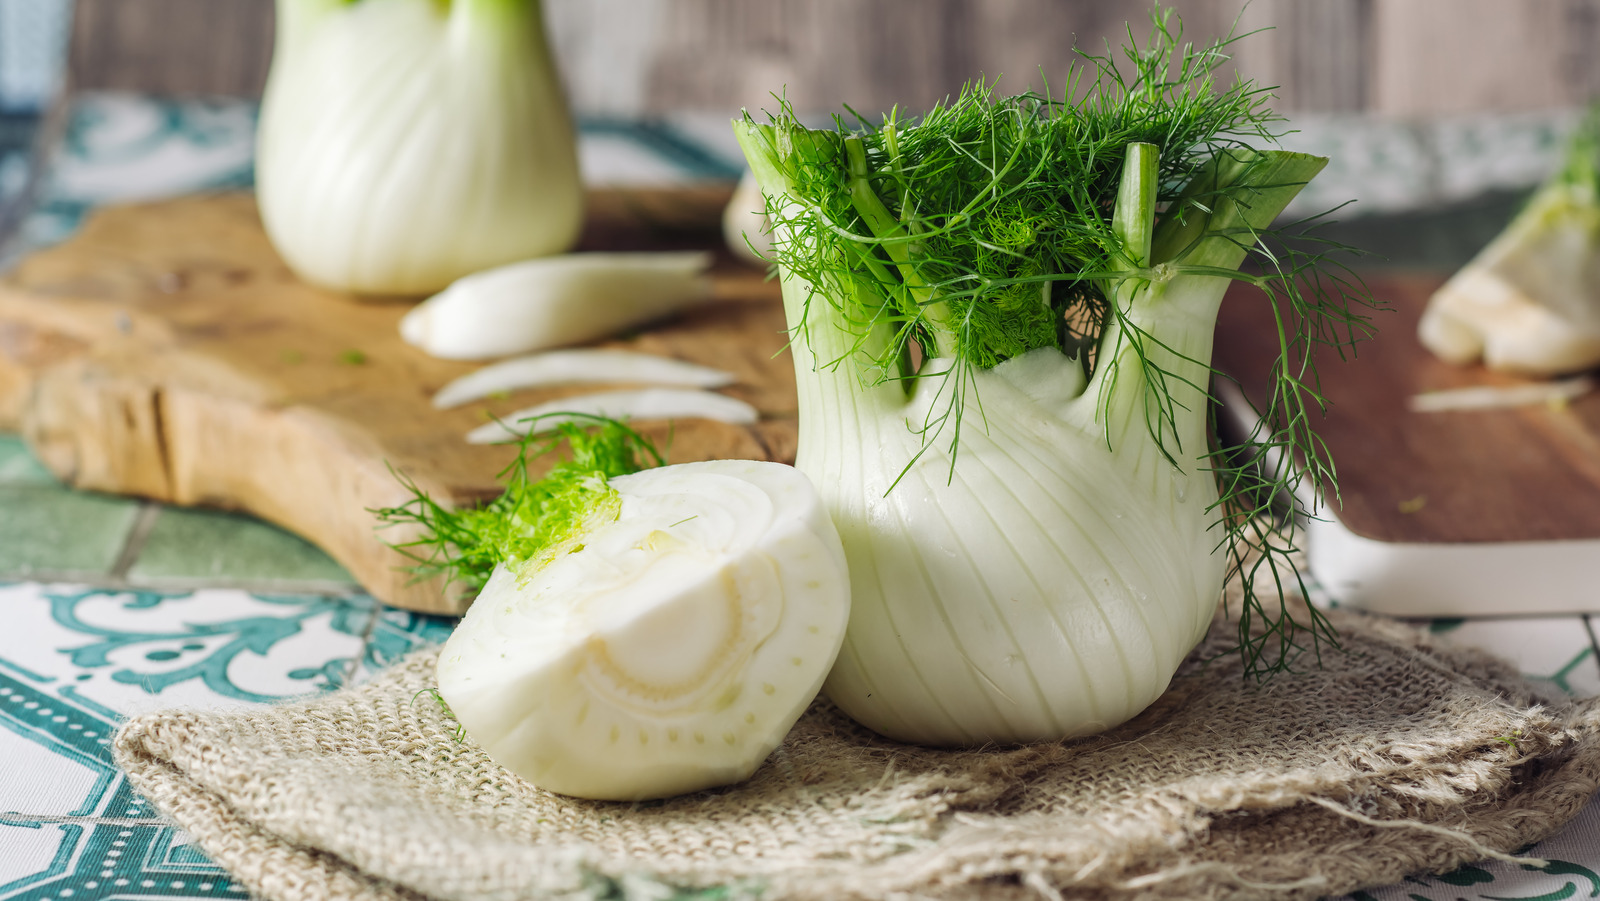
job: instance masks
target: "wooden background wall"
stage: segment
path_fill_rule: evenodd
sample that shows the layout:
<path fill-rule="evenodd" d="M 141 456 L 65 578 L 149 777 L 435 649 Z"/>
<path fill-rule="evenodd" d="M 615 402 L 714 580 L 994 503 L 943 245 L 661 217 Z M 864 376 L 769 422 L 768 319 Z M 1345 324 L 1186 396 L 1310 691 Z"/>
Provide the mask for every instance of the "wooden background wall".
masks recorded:
<path fill-rule="evenodd" d="M 770 104 L 769 93 L 785 87 L 799 110 L 834 111 L 842 100 L 864 111 L 922 107 L 975 75 L 1000 76 L 1010 91 L 1034 85 L 1040 72 L 1058 84 L 1077 45 L 1100 47 L 1107 37 L 1120 44 L 1122 23 L 1131 20 L 1142 35 L 1148 0 L 546 0 L 547 13 L 575 108 L 586 114 L 629 116 L 669 110 L 724 111 Z M 1275 26 L 1240 43 L 1235 63 L 1246 75 L 1279 87 L 1279 111 L 1363 111 L 1393 118 L 1572 106 L 1600 93 L 1600 0 L 1255 0 L 1241 16 L 1242 0 L 1175 0 L 1188 34 L 1202 40 L 1226 32 L 1237 18 L 1242 30 Z M 75 86 L 187 93 L 258 94 L 271 48 L 271 0 L 78 0 L 70 68 Z"/>

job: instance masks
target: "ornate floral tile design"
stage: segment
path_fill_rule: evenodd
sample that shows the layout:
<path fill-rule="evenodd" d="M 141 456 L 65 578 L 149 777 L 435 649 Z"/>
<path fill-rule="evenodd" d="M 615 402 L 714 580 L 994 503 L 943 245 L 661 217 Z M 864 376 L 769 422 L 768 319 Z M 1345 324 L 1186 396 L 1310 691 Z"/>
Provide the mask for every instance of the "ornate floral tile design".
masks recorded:
<path fill-rule="evenodd" d="M 334 688 L 448 632 L 449 621 L 380 609 L 370 598 L 251 594 L 230 588 L 173 593 L 23 582 L 0 585 L 0 608 L 7 624 L 0 638 L 0 749 L 7 766 L 0 769 L 0 898 L 144 897 L 181 898 L 240 897 L 226 875 L 132 791 L 111 762 L 107 745 L 118 721 L 128 714 L 159 707 L 215 708 L 269 702 Z"/>

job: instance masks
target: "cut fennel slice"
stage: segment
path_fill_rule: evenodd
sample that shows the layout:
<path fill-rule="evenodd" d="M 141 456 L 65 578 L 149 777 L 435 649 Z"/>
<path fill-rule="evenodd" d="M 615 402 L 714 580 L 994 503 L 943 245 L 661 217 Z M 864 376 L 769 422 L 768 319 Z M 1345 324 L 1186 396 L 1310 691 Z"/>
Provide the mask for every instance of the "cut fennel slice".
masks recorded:
<path fill-rule="evenodd" d="M 722 460 L 653 469 L 609 480 L 622 499 L 618 519 L 592 529 L 573 550 L 540 567 L 502 563 L 446 644 L 437 669 L 439 691 L 468 734 L 498 762 L 543 789 L 602 800 L 641 800 L 678 794 L 746 779 L 774 749 L 816 694 L 841 645 L 850 604 L 841 542 L 809 480 L 796 469 L 776 463 Z"/>
<path fill-rule="evenodd" d="M 563 422 L 599 417 L 621 420 L 703 418 L 739 425 L 755 423 L 759 415 L 755 408 L 743 401 L 713 392 L 687 389 L 646 389 L 596 393 L 559 399 L 521 410 L 468 432 L 467 441 L 474 444 L 486 444 L 509 440 L 531 433 L 536 434 L 551 430 Z"/>
<path fill-rule="evenodd" d="M 531 259 L 477 272 L 457 280 L 407 313 L 399 323 L 403 340 L 439 358 L 466 360 L 508 356 L 595 340 L 703 303 L 711 299 L 711 282 L 705 273 L 711 256 L 701 251 L 664 252 L 585 252 Z"/>
<path fill-rule="evenodd" d="M 590 383 L 627 383 L 699 388 L 718 388 L 734 383 L 737 377 L 725 371 L 666 357 L 620 350 L 583 349 L 540 353 L 504 361 L 484 367 L 449 383 L 434 396 L 432 403 L 436 409 L 445 409 L 498 393 L 551 385 Z"/>

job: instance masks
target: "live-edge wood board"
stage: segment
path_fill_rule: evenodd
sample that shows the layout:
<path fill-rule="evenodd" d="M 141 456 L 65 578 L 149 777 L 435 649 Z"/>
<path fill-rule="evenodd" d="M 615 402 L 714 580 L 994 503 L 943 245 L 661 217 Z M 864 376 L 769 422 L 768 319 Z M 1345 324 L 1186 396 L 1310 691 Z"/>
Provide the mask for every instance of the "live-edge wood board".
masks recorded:
<path fill-rule="evenodd" d="M 487 419 L 545 400 L 595 389 L 575 386 L 528 392 L 440 412 L 430 405 L 432 393 L 480 364 L 436 360 L 400 341 L 397 324 L 409 301 L 360 299 L 308 286 L 295 279 L 267 242 L 250 194 L 224 194 L 105 209 L 95 214 L 72 240 L 24 259 L 0 284 L 0 430 L 19 431 L 47 467 L 73 487 L 253 513 L 308 538 L 345 566 L 369 592 L 384 602 L 421 611 L 455 613 L 465 608 L 460 593 L 435 580 L 416 581 L 405 559 L 388 546 L 405 532 L 378 532 L 371 510 L 405 501 L 398 471 L 442 503 L 470 503 L 494 496 L 512 448 L 467 445 L 464 434 Z M 739 381 L 724 392 L 754 404 L 762 419 L 748 428 L 697 420 L 637 424 L 678 462 L 716 458 L 793 459 L 796 435 L 794 383 L 777 285 L 718 252 L 712 304 L 604 345 L 672 356 L 733 371 Z M 669 192 L 592 192 L 583 249 L 716 248 L 715 224 L 731 189 L 721 184 Z"/>

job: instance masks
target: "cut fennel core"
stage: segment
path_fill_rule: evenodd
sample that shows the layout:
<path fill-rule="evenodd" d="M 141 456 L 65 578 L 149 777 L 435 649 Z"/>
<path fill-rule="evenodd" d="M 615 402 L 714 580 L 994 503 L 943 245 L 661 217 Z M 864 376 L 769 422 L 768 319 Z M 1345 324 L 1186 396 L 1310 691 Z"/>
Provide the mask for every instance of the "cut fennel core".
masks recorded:
<path fill-rule="evenodd" d="M 712 461 L 651 469 L 609 480 L 619 502 L 614 518 L 594 523 L 548 560 L 501 562 L 441 652 L 437 688 L 468 734 L 501 764 L 542 788 L 582 798 L 643 801 L 731 783 L 750 777 L 812 701 L 839 648 L 848 612 L 848 584 L 839 539 L 805 475 L 785 465 L 752 461 Z"/>
<path fill-rule="evenodd" d="M 1031 96 L 999 100 L 980 85 L 908 124 L 891 117 L 853 132 L 808 130 L 785 109 L 767 125 L 746 116 L 733 127 L 765 196 L 793 343 L 800 408 L 798 466 L 815 481 L 843 539 L 851 579 L 852 611 L 846 641 L 824 691 L 847 714 L 892 738 L 944 746 L 1061 738 L 1110 728 L 1156 699 L 1211 623 L 1227 572 L 1297 577 L 1281 565 L 1294 533 L 1275 534 L 1261 516 L 1288 481 L 1331 472 L 1305 414 L 1318 403 L 1305 352 L 1333 323 L 1360 330 L 1337 278 L 1302 279 L 1310 259 L 1293 250 L 1266 257 L 1262 233 L 1326 160 L 1246 146 L 1241 137 L 1267 137 L 1260 92 L 1247 82 L 1213 93 L 1220 47 L 1179 49 L 1168 15 L 1158 11 L 1150 46 L 1133 55 L 1134 78 L 1106 75 L 1076 103 Z M 1254 445 L 1303 453 L 1308 465 L 1292 471 L 1252 470 L 1208 445 L 1209 365 L 1217 312 L 1230 279 L 1270 288 L 1263 315 L 1279 317 L 1284 352 Z M 1249 597 L 1240 624 L 1241 650 L 1253 672 L 1292 663 L 1297 650 L 1334 640 L 1318 613 L 1303 625 Z M 1264 254 L 1266 276 L 1236 271 L 1251 252 Z"/>
<path fill-rule="evenodd" d="M 376 512 L 381 522 L 414 535 L 394 546 L 418 562 L 419 574 L 443 573 L 479 595 L 440 653 L 437 690 L 469 737 L 509 770 L 548 790 L 594 799 L 642 801 L 724 784 L 750 776 L 813 699 L 837 654 L 848 614 L 848 583 L 840 540 L 808 479 L 795 468 L 768 462 L 728 460 L 666 466 L 649 442 L 620 421 L 588 418 L 589 427 L 563 422 L 557 439 L 524 438 L 502 495 L 482 508 L 443 508 L 413 486 L 412 502 Z M 565 442 L 569 454 L 536 480 L 529 475 L 529 462 Z"/>

